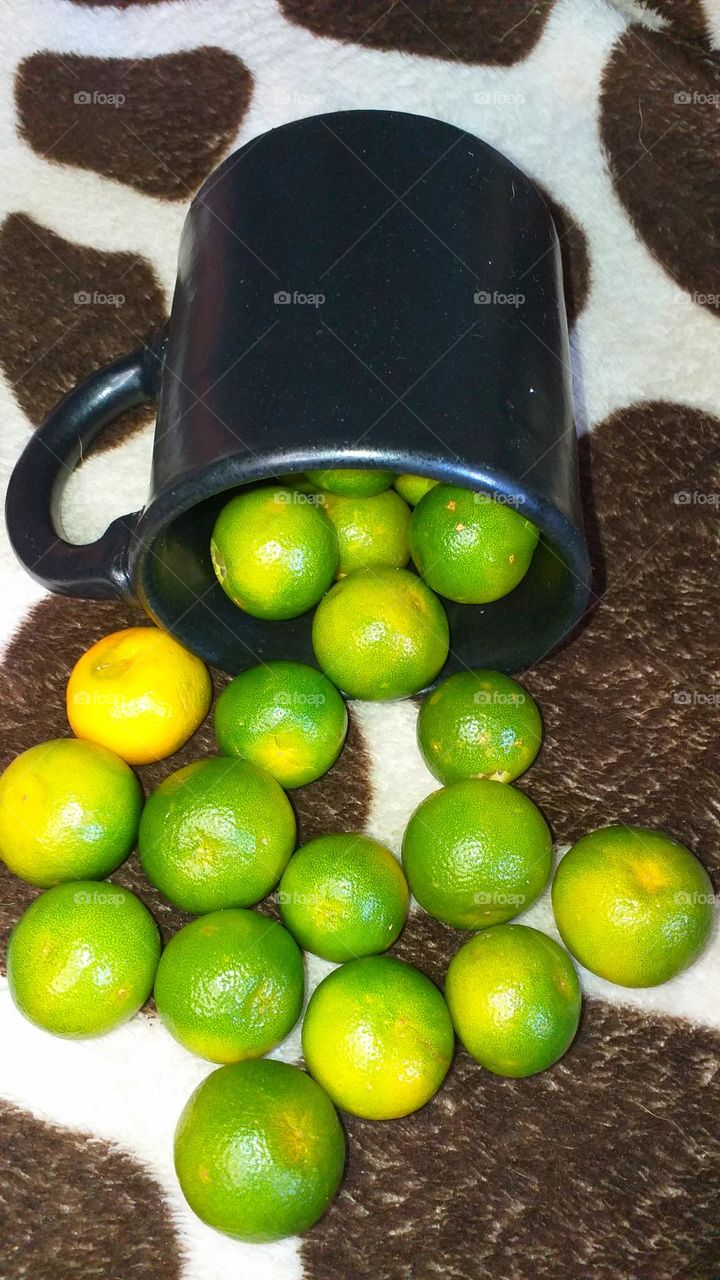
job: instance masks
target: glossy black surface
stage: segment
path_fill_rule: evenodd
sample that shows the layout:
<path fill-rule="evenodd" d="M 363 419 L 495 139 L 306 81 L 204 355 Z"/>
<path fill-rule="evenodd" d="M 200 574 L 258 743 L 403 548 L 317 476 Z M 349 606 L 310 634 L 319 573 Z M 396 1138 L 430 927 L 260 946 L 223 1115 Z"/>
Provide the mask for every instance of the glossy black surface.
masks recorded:
<path fill-rule="evenodd" d="M 453 652 L 447 669 L 483 664 L 514 671 L 539 659 L 572 629 L 586 605 L 588 571 L 579 500 L 566 327 L 556 234 L 546 206 L 528 179 L 488 145 L 442 122 L 400 113 L 360 111 L 313 117 L 267 133 L 233 155 L 208 179 L 191 206 L 182 237 L 177 285 L 167 339 L 158 349 L 160 397 L 150 497 L 144 512 L 125 521 L 126 537 L 57 553 L 50 546 L 46 493 L 29 501 L 27 468 L 11 486 L 7 518 L 13 543 L 25 565 L 55 590 L 94 595 L 133 590 L 150 615 L 207 659 L 233 672 L 262 657 L 311 658 L 310 615 L 283 623 L 260 622 L 234 608 L 214 580 L 208 546 L 213 517 L 230 488 L 292 471 L 325 466 L 373 467 L 422 473 L 499 493 L 541 526 L 544 540 L 522 585 L 506 599 L 484 607 L 448 604 Z M 44 424 L 44 443 L 63 456 L 72 433 L 89 438 L 111 399 L 99 373 Z M 153 378 L 137 355 L 134 393 L 151 394 Z M 127 407 L 115 386 L 115 409 Z"/>

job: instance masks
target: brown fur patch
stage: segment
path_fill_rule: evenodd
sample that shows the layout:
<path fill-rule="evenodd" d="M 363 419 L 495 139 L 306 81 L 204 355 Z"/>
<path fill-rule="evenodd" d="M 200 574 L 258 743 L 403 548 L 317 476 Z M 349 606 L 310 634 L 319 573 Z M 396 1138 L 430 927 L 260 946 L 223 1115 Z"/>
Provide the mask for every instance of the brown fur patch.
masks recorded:
<path fill-rule="evenodd" d="M 720 1139 L 712 1118 L 720 1104 L 720 1037 L 687 1024 L 588 1001 L 579 1037 L 566 1057 L 549 1071 L 523 1081 L 504 1080 L 484 1071 L 461 1050 L 440 1093 L 420 1112 L 388 1125 L 346 1117 L 349 1159 L 345 1184 L 323 1220 L 300 1242 L 307 1280 L 430 1280 L 619 1280 L 716 1280 L 720 1263 L 715 1204 L 720 1172 Z M 425 949 L 418 945 L 415 958 L 421 962 Z"/>
<path fill-rule="evenodd" d="M 92 1277 L 121 1280 L 175 1280 L 181 1273 L 180 1250 L 169 1207 L 158 1184 L 135 1159 L 107 1143 L 43 1121 L 24 1110 L 0 1102 L 0 1232 L 3 1242 L 2 1275 L 8 1280 L 86 1280 Z"/>
<path fill-rule="evenodd" d="M 523 787 L 543 807 L 558 839 L 570 841 L 595 828 L 615 822 L 639 823 L 665 830 L 694 849 L 720 881 L 717 806 L 717 762 L 720 751 L 720 675 L 716 620 L 717 504 L 720 500 L 720 422 L 711 416 L 679 405 L 656 403 L 622 410 L 609 418 L 581 443 L 586 519 L 600 602 L 581 631 L 565 647 L 521 678 L 538 699 L 545 723 L 545 741 L 537 762 L 522 780 Z"/>
<path fill-rule="evenodd" d="M 492 0 L 456 0 L 451 5 L 445 0 L 413 0 L 412 5 L 403 0 L 367 0 L 363 5 L 354 0 L 279 0 L 286 17 L 319 35 L 383 50 L 394 50 L 459 62 L 509 66 L 527 56 L 539 40 L 555 0 L 515 0 L 511 6 Z"/>
<path fill-rule="evenodd" d="M 617 193 L 640 236 L 671 276 L 700 304 L 720 314 L 718 283 L 720 268 L 720 235 L 717 212 L 720 202 L 720 57 L 699 52 L 671 35 L 633 27 L 616 43 L 604 72 L 601 102 L 601 133 Z M 683 313 L 679 307 L 677 317 L 668 316 L 668 324 L 682 327 Z"/>
<path fill-rule="evenodd" d="M 37 742 L 70 734 L 64 702 L 67 680 L 74 663 L 93 642 L 115 630 L 144 623 L 140 611 L 119 603 L 102 601 L 89 603 L 56 596 L 43 600 L 30 612 L 11 641 L 0 670 L 0 768 L 4 768 L 12 758 Z M 289 794 L 298 819 L 299 838 L 304 841 L 325 831 L 361 830 L 366 820 L 370 803 L 370 764 L 362 734 L 352 717 L 346 746 L 333 769 L 314 784 Z M 153 913 L 166 940 L 191 917 L 173 908 L 146 879 L 135 853 L 111 878 L 137 893 Z M 146 794 L 171 773 L 194 760 L 217 753 L 211 713 L 195 735 L 171 758 L 137 770 Z M 21 913 L 38 891 L 16 878 L 0 862 L 0 949 L 3 957 L 8 933 Z M 230 679 L 223 673 L 212 673 L 217 693 Z"/>
<path fill-rule="evenodd" d="M 10 214 L 0 228 L 0 300 L 4 337 L 0 354 L 0 363 L 21 407 L 33 424 L 38 426 L 63 395 L 95 369 L 129 351 L 154 334 L 165 320 L 164 297 L 150 264 L 132 254 L 104 252 L 70 243 L 22 213 Z M 94 449 L 110 449 L 151 420 L 152 415 L 143 409 L 125 415 L 103 432 Z"/>
<path fill-rule="evenodd" d="M 250 100 L 252 81 L 249 71 L 235 55 L 223 49 L 209 47 L 144 59 L 87 58 L 70 54 L 37 53 L 24 60 L 17 73 L 16 95 L 21 131 L 34 150 L 52 160 L 81 167 L 128 184 L 148 194 L 169 199 L 183 199 L 192 194 L 225 153 L 238 128 Z"/>
<path fill-rule="evenodd" d="M 708 42 L 709 36 L 705 12 L 701 0 L 646 0 L 643 7 L 665 19 L 672 31 L 679 35 Z"/>
<path fill-rule="evenodd" d="M 587 238 L 582 228 L 566 208 L 551 198 L 547 192 L 543 191 L 544 198 L 550 209 L 558 236 L 563 270 L 563 287 L 569 327 L 573 325 L 584 308 L 589 294 L 591 282 L 591 262 Z"/>

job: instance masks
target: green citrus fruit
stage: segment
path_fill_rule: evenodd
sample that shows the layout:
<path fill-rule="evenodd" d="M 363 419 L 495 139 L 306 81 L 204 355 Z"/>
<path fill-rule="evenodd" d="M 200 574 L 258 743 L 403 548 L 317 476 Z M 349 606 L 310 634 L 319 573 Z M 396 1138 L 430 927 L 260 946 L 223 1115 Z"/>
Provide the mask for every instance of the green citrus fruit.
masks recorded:
<path fill-rule="evenodd" d="M 305 473 L 307 478 L 321 489 L 334 494 L 352 497 L 368 497 L 379 493 L 389 488 L 393 482 L 393 473 L 379 470 L 361 470 L 344 469 L 340 470 L 310 470 Z"/>
<path fill-rule="evenodd" d="M 374 496 L 361 498 L 346 497 L 330 494 L 325 495 L 324 508 L 337 533 L 339 549 L 338 577 L 343 576 L 357 569 L 381 565 L 399 568 L 407 564 L 410 556 L 409 539 L 410 508 L 394 490 L 387 490 Z"/>
<path fill-rule="evenodd" d="M 233 679 L 220 696 L 215 708 L 215 731 L 220 748 L 227 756 L 239 756 L 265 769 L 285 788 L 300 788 L 325 774 L 339 756 L 347 733 L 348 719 L 344 701 L 332 683 L 316 668 L 292 661 L 278 661 L 250 668 Z"/>
<path fill-rule="evenodd" d="M 316 604 L 333 580 L 338 565 L 338 549 L 335 531 L 318 503 L 312 503 L 299 491 L 277 487 L 265 487 L 237 495 L 222 509 L 213 529 L 211 553 L 216 575 L 224 591 L 235 604 L 253 616 L 269 619 L 286 619 L 300 615 Z"/>
<path fill-rule="evenodd" d="M 714 917 L 713 887 L 704 867 L 690 851 L 662 833 L 637 827 L 610 826 L 583 837 L 563 858 L 556 871 L 552 891 L 553 910 L 559 931 L 568 949 L 583 966 L 604 979 L 628 987 L 651 987 L 665 982 L 685 969 L 699 956 L 709 937 Z"/>
<path fill-rule="evenodd" d="M 327 1094 L 301 1069 L 266 1058 L 218 1068 L 199 1085 L 184 1108 L 175 1133 L 175 1167 L 182 1190 L 191 1208 L 206 1224 L 234 1238 L 253 1243 L 269 1242 L 304 1232 L 322 1216 L 340 1186 L 345 1162 L 345 1139 L 337 1114 Z"/>
<path fill-rule="evenodd" d="M 196 915 L 228 907 L 253 905 L 266 895 L 278 881 L 294 848 L 296 831 L 294 813 L 281 787 L 267 772 L 243 760 L 214 757 L 192 763 L 171 775 L 154 790 L 148 799 L 140 822 L 139 853 L 146 875 L 173 905 Z"/>
<path fill-rule="evenodd" d="M 317 662 L 335 684 L 351 697 L 372 700 L 383 700 L 407 697 L 431 683 L 444 664 L 449 650 L 449 630 L 446 614 L 440 602 L 417 576 L 403 569 L 369 568 L 355 571 L 334 586 L 318 607 L 313 621 L 312 640 Z"/>
<path fill-rule="evenodd" d="M 419 572 L 430 586 L 445 597 L 465 604 L 491 602 L 504 596 L 516 587 L 528 570 L 539 536 L 538 528 L 508 505 L 492 499 L 487 495 L 448 485 L 437 485 L 428 492 L 415 509 L 410 524 L 410 542 L 413 561 Z"/>
<path fill-rule="evenodd" d="M 255 912 L 241 909 L 231 909 L 210 913 L 186 924 L 170 941 L 162 954 L 155 981 L 154 995 L 159 1016 L 170 1033 L 191 1052 L 215 1062 L 228 1063 L 261 1056 L 283 1041 L 301 1014 L 304 991 L 303 957 L 289 933 L 279 924 Z"/>
<path fill-rule="evenodd" d="M 457 1035 L 471 1055 L 485 1068 L 501 1076 L 524 1077 L 544 1070 L 564 1055 L 576 1034 L 581 1010 L 581 987 L 570 957 L 553 939 L 528 926 L 502 923 L 472 936 L 453 957 L 446 976 L 445 994 Z"/>
<path fill-rule="evenodd" d="M 293 855 L 281 879 L 278 894 L 283 920 L 302 948 L 328 960 L 340 962 L 386 950 L 397 938 L 405 922 L 409 897 L 407 884 L 400 866 L 390 851 L 370 837 L 354 834 L 328 834 L 310 841 Z"/>
<path fill-rule="evenodd" d="M 429 490 L 437 485 L 439 481 L 411 474 L 404 474 L 395 476 L 394 487 L 407 504 L 414 507 Z"/>
<path fill-rule="evenodd" d="M 159 931 L 147 908 L 130 891 L 109 882 L 84 880 L 61 884 L 40 895 L 25 911 L 11 933 L 8 948 L 7 967 L 9 988 L 15 1004 L 31 1022 L 57 1035 L 77 1039 L 106 1033 L 136 1014 L 151 992 L 161 948 Z"/>
<path fill-rule="evenodd" d="M 135 842 L 142 806 L 142 796 L 138 780 L 127 764 L 107 748 L 77 739 L 57 739 L 40 744 L 25 751 L 10 764 L 0 778 L 0 855 L 10 871 L 32 884 L 45 888 L 66 880 L 101 879 L 110 874 L 127 857 Z"/>
<path fill-rule="evenodd" d="M 302 1031 L 303 1054 L 309 1070 L 339 1107 L 367 1119 L 394 1119 L 418 1110 L 436 1093 L 449 1069 L 454 1047 L 453 1025 L 445 1001 L 433 983 L 418 970 L 392 957 L 372 956 L 353 960 L 330 973 L 317 987 L 308 1004 Z"/>
<path fill-rule="evenodd" d="M 501 782 L 512 781 L 528 769 L 537 755 L 542 741 L 542 722 L 538 708 L 530 694 L 508 676 L 488 670 L 458 672 L 446 680 L 425 698 L 420 710 L 417 723 L 418 746 L 428 768 L 444 784 L 472 777 L 488 778 Z"/>
<path fill-rule="evenodd" d="M 429 914 L 457 928 L 479 929 L 506 921 L 527 908 L 541 893 L 550 877 L 552 858 L 552 837 L 542 814 L 527 796 L 506 784 L 488 780 L 472 779 L 456 782 L 429 795 L 413 812 L 404 835 L 401 860 L 413 895 Z"/>

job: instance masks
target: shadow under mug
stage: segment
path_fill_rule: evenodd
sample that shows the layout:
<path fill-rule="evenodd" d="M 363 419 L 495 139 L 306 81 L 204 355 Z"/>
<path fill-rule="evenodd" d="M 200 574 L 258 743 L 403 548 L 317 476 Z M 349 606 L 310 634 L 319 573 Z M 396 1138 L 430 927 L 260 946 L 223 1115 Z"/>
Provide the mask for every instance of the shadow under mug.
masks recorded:
<path fill-rule="evenodd" d="M 258 661 L 288 658 L 312 663 L 311 614 L 277 623 L 251 617 L 232 604 L 215 580 L 208 548 L 213 522 L 232 489 L 312 468 L 372 468 L 429 476 L 485 493 L 512 505 L 540 527 L 541 539 L 527 575 L 515 590 L 494 604 L 467 606 L 446 601 L 452 649 L 443 675 L 474 665 L 514 672 L 536 663 L 571 632 L 587 607 L 589 568 L 581 512 L 565 311 L 557 235 L 547 206 L 528 178 L 498 152 L 468 133 L 434 119 L 392 111 L 348 111 L 312 117 L 284 125 L 250 141 L 213 172 L 190 205 L 181 240 L 177 282 L 168 329 L 154 342 L 94 373 L 65 397 L 30 440 L 10 479 L 6 511 L 9 539 L 24 568 L 55 593 L 90 598 L 118 597 L 139 602 L 154 621 L 207 661 L 233 674 Z M 113 521 L 98 541 L 80 547 L 64 541 L 52 518 L 52 498 L 57 479 L 111 420 L 146 401 L 158 401 L 150 493 L 144 510 Z"/>

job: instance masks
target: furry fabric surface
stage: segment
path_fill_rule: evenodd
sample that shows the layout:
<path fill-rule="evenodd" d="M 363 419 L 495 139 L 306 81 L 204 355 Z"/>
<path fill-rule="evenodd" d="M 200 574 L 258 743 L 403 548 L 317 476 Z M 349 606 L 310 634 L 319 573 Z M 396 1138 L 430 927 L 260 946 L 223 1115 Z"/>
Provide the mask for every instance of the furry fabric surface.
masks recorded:
<path fill-rule="evenodd" d="M 220 159 L 267 129 L 301 116 L 350 108 L 388 108 L 439 117 L 497 146 L 530 175 L 548 198 L 561 238 L 586 520 L 593 564 L 593 609 L 570 642 L 521 677 L 542 706 L 546 734 L 540 758 L 519 784 L 546 812 L 560 856 L 581 833 L 615 821 L 659 826 L 691 847 L 720 884 L 717 760 L 720 749 L 720 649 L 717 638 L 717 555 L 720 496 L 720 180 L 718 176 L 720 0 L 244 0 L 28 0 L 6 25 L 0 64 L 0 197 L 1 465 L 5 481 L 30 431 L 77 380 L 156 333 L 169 311 L 181 227 L 189 198 Z M 171 1164 L 173 1126 L 192 1089 L 213 1068 L 172 1041 L 149 1006 L 130 1023 L 103 1039 L 75 1043 L 50 1038 L 20 1017 L 0 975 L 0 1278 L 6 1280 L 498 1280 L 717 1280 L 719 1273 L 720 936 L 716 932 L 700 962 L 664 987 L 627 991 L 580 972 L 586 1000 L 579 1039 L 555 1069 L 526 1081 L 494 1078 L 459 1051 L 446 1085 L 421 1112 L 389 1125 L 345 1117 L 350 1158 L 342 1191 L 323 1220 L 303 1238 L 250 1247 L 210 1231 L 186 1207 Z M 19 569 L 4 538 L 0 550 L 0 767 L 34 742 L 68 733 L 63 694 L 70 667 L 95 638 L 144 618 L 132 605 L 51 597 Z M 397 851 L 411 810 L 435 787 L 415 744 L 416 702 L 352 705 L 349 744 L 328 776 L 293 795 L 302 840 L 326 831 L 367 831 Z M 62 485 L 57 513 L 68 539 L 89 542 L 116 516 L 142 507 L 148 486 L 153 422 L 146 411 L 114 423 Z M 440 983 L 463 936 L 415 909 L 393 951 Z M 168 939 L 187 920 L 146 883 L 134 854 L 113 878 L 144 898 Z M 0 943 L 37 891 L 1 870 Z M 146 789 L 215 745 L 208 722 L 175 758 L 139 771 Z M 547 893 L 521 919 L 556 936 Z M 302 1062 L 297 1027 L 275 1056 Z M 309 957 L 310 990 L 331 967 Z"/>

